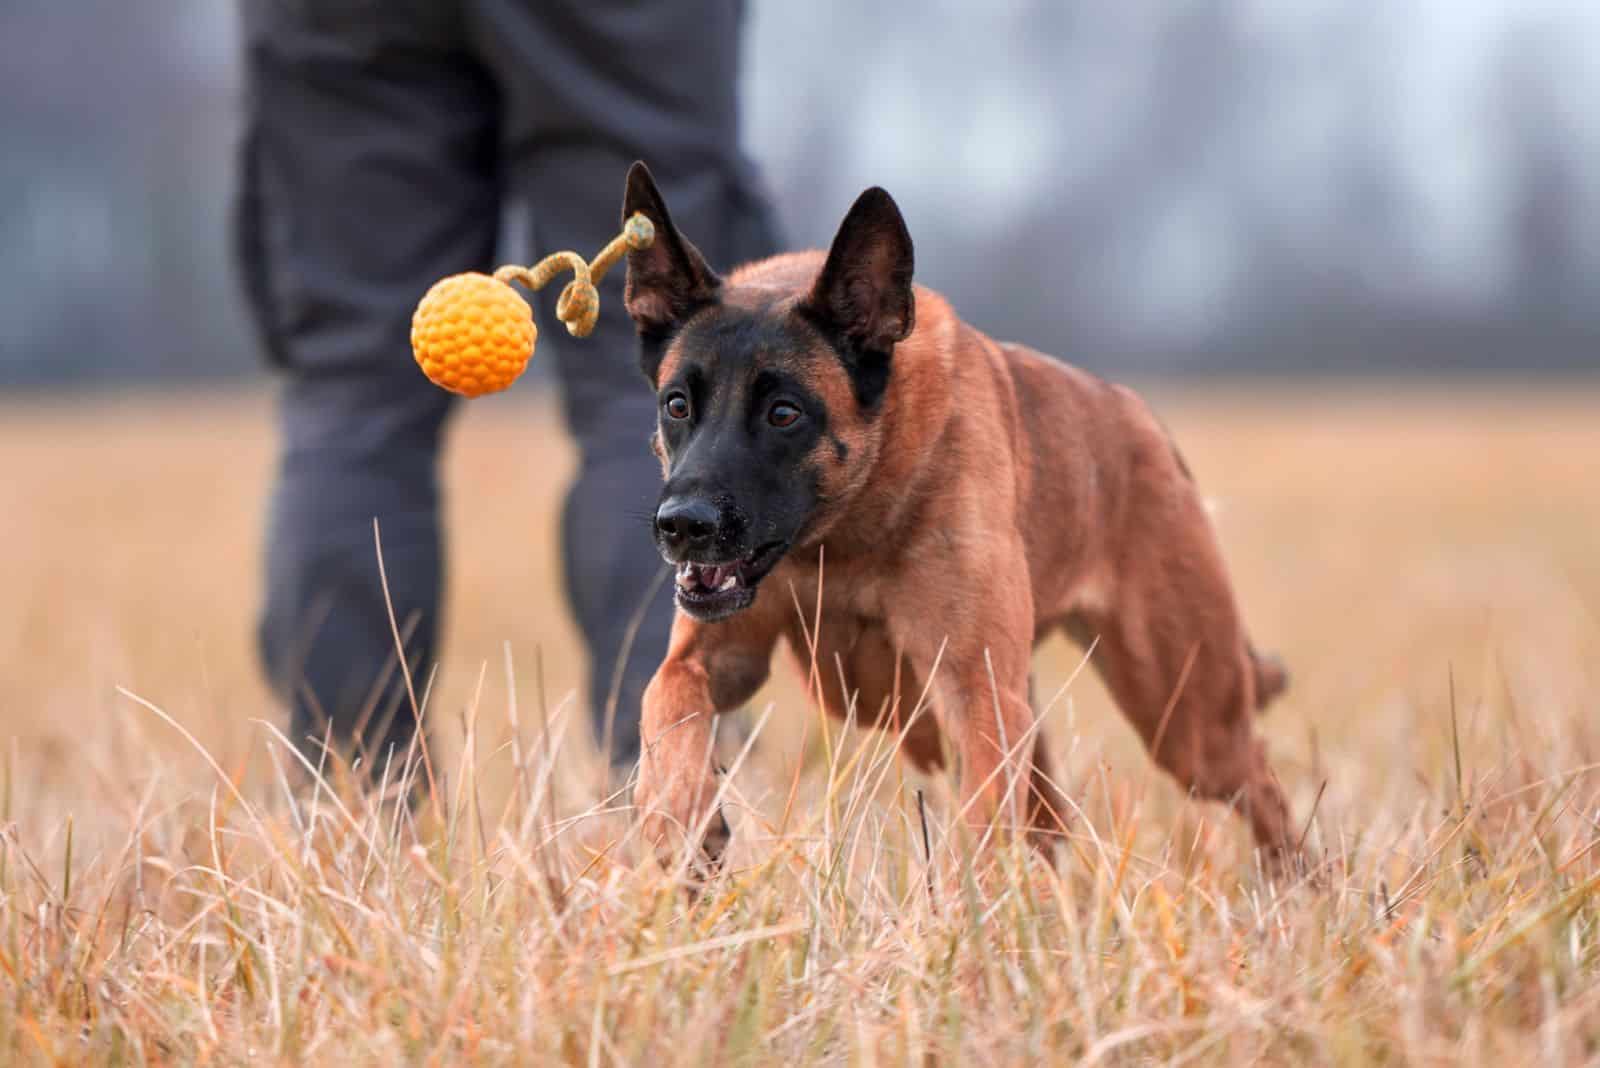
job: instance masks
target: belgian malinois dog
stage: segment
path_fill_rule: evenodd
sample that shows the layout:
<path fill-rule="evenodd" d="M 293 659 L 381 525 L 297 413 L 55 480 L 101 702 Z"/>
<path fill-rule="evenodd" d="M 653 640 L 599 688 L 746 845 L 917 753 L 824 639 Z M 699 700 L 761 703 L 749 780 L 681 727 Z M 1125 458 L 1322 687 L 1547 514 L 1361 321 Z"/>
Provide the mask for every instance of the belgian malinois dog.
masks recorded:
<path fill-rule="evenodd" d="M 1030 650 L 1056 630 L 1093 645 L 1091 660 L 1159 765 L 1200 798 L 1229 802 L 1249 819 L 1257 844 L 1275 860 L 1290 850 L 1288 806 L 1253 729 L 1253 716 L 1286 686 L 1281 666 L 1251 649 L 1201 495 L 1167 432 L 1136 394 L 1018 344 L 996 342 L 962 321 L 938 294 L 913 284 L 913 243 L 896 204 L 882 188 L 867 189 L 849 210 L 829 251 L 782 255 L 718 276 L 676 228 L 647 169 L 638 163 L 628 173 L 623 218 L 643 211 L 657 230 L 653 246 L 629 253 L 624 301 L 642 339 L 642 369 L 659 395 L 658 425 L 651 442 L 666 476 L 653 524 L 657 547 L 675 569 L 677 614 L 668 651 L 644 697 L 636 801 L 648 840 L 669 851 L 698 833 L 704 859 L 715 862 L 730 836 L 722 814 L 709 812 L 717 792 L 710 733 L 714 716 L 746 703 L 766 679 L 777 643 L 827 673 L 820 698 L 831 714 L 844 715 L 849 691 L 857 718 L 901 733 L 903 755 L 925 770 L 956 756 L 966 819 L 1026 830 L 1039 843 L 1063 833 L 1068 805 L 1052 777 L 1048 747 L 1030 706 Z M 909 717 L 931 675 L 934 714 Z"/>

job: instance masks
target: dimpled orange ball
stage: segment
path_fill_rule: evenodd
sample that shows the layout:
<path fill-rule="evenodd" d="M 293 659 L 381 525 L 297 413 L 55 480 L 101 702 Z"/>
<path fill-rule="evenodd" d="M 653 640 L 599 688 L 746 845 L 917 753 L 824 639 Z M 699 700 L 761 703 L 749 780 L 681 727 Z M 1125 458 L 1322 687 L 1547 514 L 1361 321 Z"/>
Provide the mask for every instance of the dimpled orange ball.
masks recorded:
<path fill-rule="evenodd" d="M 481 273 L 470 272 L 447 277 L 433 285 L 419 303 L 413 316 L 411 336 L 414 358 L 427 377 L 440 387 L 470 398 L 506 389 L 522 373 L 534 349 L 537 333 L 529 304 L 507 283 Z"/>

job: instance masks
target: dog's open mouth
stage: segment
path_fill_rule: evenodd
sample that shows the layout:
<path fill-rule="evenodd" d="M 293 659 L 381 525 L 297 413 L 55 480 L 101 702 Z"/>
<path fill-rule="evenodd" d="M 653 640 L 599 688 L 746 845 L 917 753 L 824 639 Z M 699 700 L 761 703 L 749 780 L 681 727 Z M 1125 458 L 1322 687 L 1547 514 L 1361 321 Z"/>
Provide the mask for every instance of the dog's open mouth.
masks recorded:
<path fill-rule="evenodd" d="M 787 544 L 770 541 L 744 558 L 724 563 L 707 563 L 684 561 L 678 564 L 675 578 L 677 604 L 690 616 L 703 621 L 713 621 L 727 617 L 749 606 L 755 599 L 757 586 L 787 550 Z"/>

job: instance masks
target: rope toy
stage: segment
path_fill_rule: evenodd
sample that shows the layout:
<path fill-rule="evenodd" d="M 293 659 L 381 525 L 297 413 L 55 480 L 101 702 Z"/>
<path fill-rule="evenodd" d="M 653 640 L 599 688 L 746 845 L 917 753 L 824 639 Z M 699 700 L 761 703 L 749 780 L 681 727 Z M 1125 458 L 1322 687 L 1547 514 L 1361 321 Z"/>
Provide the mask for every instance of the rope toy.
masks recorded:
<path fill-rule="evenodd" d="M 536 292 L 568 269 L 574 276 L 557 298 L 556 314 L 572 336 L 583 338 L 593 332 L 600 311 L 596 283 L 629 251 L 649 248 L 656 238 L 653 224 L 643 213 L 634 213 L 621 232 L 589 262 L 570 250 L 553 253 L 531 267 L 503 265 L 491 275 L 469 272 L 449 276 L 433 284 L 418 304 L 412 319 L 411 340 L 414 358 L 425 375 L 439 387 L 470 398 L 506 389 L 522 374 L 535 349 L 537 334 L 530 305 L 509 283 L 516 281 Z"/>

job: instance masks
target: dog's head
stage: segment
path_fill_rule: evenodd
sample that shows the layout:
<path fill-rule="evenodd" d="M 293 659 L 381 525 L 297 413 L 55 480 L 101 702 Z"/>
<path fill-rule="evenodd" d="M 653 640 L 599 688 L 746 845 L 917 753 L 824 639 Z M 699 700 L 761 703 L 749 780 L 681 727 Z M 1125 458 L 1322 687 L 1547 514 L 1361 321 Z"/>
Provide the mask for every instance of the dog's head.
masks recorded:
<path fill-rule="evenodd" d="M 890 381 L 892 352 L 914 327 L 913 246 L 899 211 L 886 191 L 871 188 L 854 202 L 820 268 L 761 273 L 745 284 L 724 282 L 674 226 L 647 168 L 635 163 L 628 176 L 623 218 L 642 211 L 656 227 L 653 246 L 629 253 L 625 303 L 640 332 L 643 369 L 658 394 L 658 427 L 652 442 L 666 476 L 654 520 L 656 545 L 677 570 L 677 602 L 687 614 L 706 621 L 724 618 L 753 604 L 757 586 L 788 551 L 818 542 L 867 479 L 882 442 L 878 417 Z"/>

